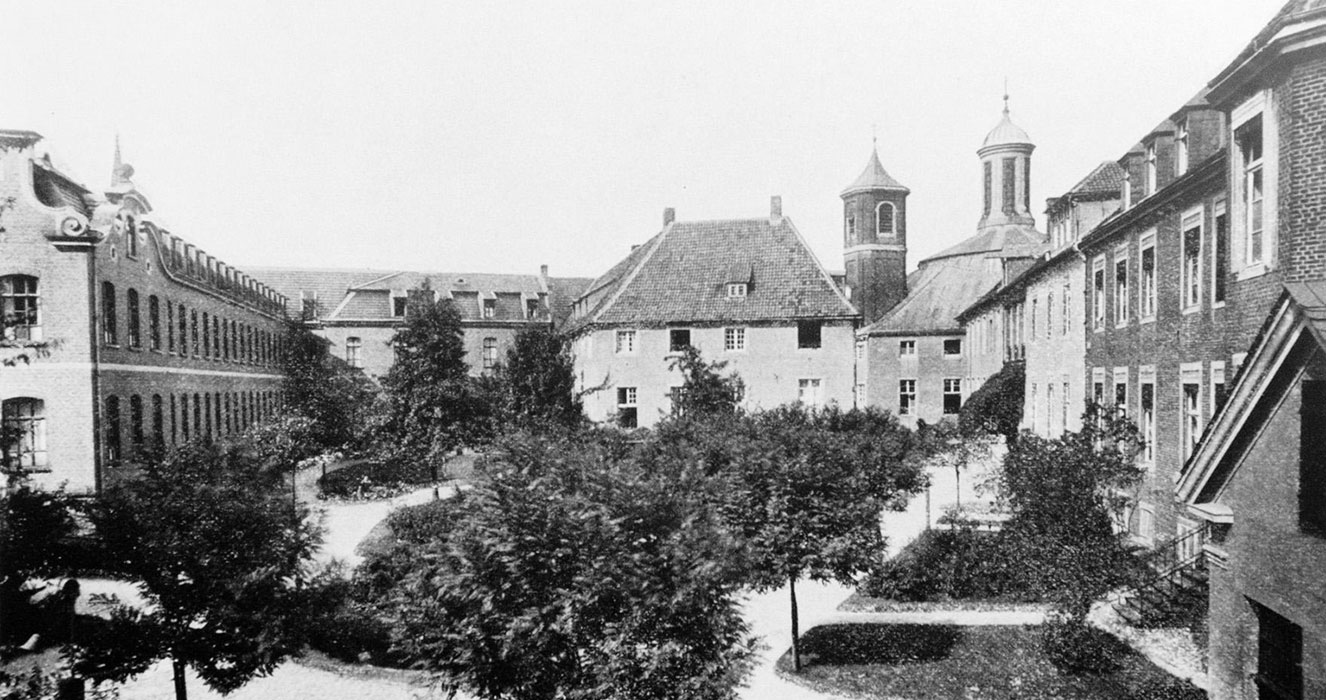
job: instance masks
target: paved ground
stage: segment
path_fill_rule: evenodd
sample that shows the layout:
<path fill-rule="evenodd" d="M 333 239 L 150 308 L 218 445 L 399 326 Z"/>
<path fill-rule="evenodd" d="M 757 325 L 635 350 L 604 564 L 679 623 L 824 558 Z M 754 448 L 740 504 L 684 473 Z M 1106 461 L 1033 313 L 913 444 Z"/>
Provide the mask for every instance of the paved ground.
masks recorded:
<path fill-rule="evenodd" d="M 260 700 L 274 698 L 293 700 L 403 700 L 429 696 L 426 689 L 397 678 L 368 678 L 348 676 L 292 662 L 284 664 L 269 677 L 255 680 L 226 698 L 230 700 Z M 785 588 L 748 597 L 744 607 L 753 630 L 766 644 L 741 696 L 750 700 L 817 700 L 828 697 L 776 677 L 774 663 L 790 646 L 789 591 Z M 352 566 L 360 560 L 353 548 L 393 507 L 422 502 L 434 496 L 431 487 L 384 502 L 325 505 L 327 535 L 320 559 L 340 559 Z M 849 620 L 937 621 L 971 623 L 977 619 L 960 613 L 934 613 L 946 618 L 911 619 L 915 613 L 841 613 L 835 608 L 852 593 L 849 587 L 803 581 L 797 587 L 802 633 L 815 625 Z M 892 554 L 916 536 L 927 525 L 927 495 L 915 497 L 906 512 L 885 514 L 882 524 Z M 123 700 L 170 700 L 173 696 L 169 665 L 159 664 L 122 688 Z M 928 510 L 931 523 L 939 518 L 944 508 L 954 503 L 958 491 L 952 469 L 933 471 Z M 190 698 L 221 699 L 192 676 L 189 683 Z M 978 474 L 964 474 L 961 491 L 963 503 L 970 502 Z M 302 477 L 298 483 L 301 494 L 312 494 L 315 475 Z M 1023 624 L 1023 618 L 1008 617 L 1009 621 L 986 622 L 990 624 Z M 999 613 L 1004 616 L 1036 615 L 1032 613 Z"/>

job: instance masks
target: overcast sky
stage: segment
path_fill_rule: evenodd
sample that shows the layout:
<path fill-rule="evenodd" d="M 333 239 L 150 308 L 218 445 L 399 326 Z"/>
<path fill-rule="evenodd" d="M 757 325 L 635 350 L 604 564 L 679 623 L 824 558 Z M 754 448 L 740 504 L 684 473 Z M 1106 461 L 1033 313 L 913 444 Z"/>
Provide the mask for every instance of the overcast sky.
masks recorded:
<path fill-rule="evenodd" d="M 979 164 L 974 151 L 999 118 L 1004 79 L 1008 79 L 1013 118 L 1037 144 L 1032 167 L 1033 204 L 1065 191 L 1100 161 L 1116 159 L 1222 69 L 1275 12 L 1284 0 L 939 1 L 839 3 L 393 2 L 7 3 L 0 24 L 0 127 L 39 130 L 53 156 L 94 191 L 107 187 L 116 132 L 139 185 L 172 231 L 232 264 L 533 273 L 545 262 L 554 275 L 594 277 L 659 229 L 663 207 L 674 206 L 680 220 L 765 216 L 773 193 L 829 269 L 842 269 L 840 192 L 866 166 L 874 132 L 888 172 L 909 187 L 909 264 L 971 235 L 979 216 Z"/>

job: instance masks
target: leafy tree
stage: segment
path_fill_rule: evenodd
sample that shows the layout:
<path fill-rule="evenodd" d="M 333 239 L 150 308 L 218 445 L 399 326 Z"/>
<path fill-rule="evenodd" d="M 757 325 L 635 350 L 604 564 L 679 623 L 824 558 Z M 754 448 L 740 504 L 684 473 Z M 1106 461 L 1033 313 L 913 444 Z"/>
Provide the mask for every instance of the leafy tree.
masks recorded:
<path fill-rule="evenodd" d="M 503 401 L 506 415 L 517 425 L 533 425 L 548 424 L 574 426 L 583 419 L 583 409 L 580 398 L 575 391 L 574 363 L 566 341 L 547 325 L 537 324 L 524 327 L 516 335 L 514 345 L 508 350 L 505 364 L 499 366 L 498 376 L 504 392 Z"/>
<path fill-rule="evenodd" d="M 712 482 L 687 465 L 674 465 L 664 474 L 645 469 L 634 459 L 631 446 L 618 437 L 592 432 L 573 436 L 524 434 L 508 438 L 484 468 L 487 477 L 468 494 L 451 530 L 422 545 L 389 607 L 397 625 L 396 648 L 450 690 L 463 689 L 484 699 L 618 698 L 732 698 L 751 661 L 752 642 L 737 603 L 741 578 L 729 569 L 736 549 L 710 506 Z"/>
<path fill-rule="evenodd" d="M 818 581 L 834 580 L 848 584 L 877 563 L 886 545 L 878 523 L 885 508 L 903 509 L 909 497 L 924 487 L 924 477 L 917 461 L 906 458 L 912 445 L 910 432 L 900 426 L 892 415 L 875 409 L 843 411 L 835 407 L 817 411 L 795 404 L 751 415 L 710 433 L 728 447 L 709 449 L 709 460 L 725 459 L 726 487 L 723 499 L 724 518 L 747 547 L 750 582 L 756 590 L 771 590 L 787 584 L 790 592 L 794 669 L 800 670 L 800 658 L 796 584 L 802 578 Z"/>
<path fill-rule="evenodd" d="M 686 346 L 682 353 L 670 359 L 670 369 L 681 371 L 683 379 L 679 400 L 673 406 L 674 416 L 703 420 L 734 416 L 738 411 L 740 402 L 744 394 L 744 382 L 735 374 L 724 376 L 721 371 L 728 365 L 725 361 L 706 362 L 694 346 Z"/>
<path fill-rule="evenodd" d="M 148 605 L 136 608 L 111 597 L 105 600 L 111 616 L 103 630 L 80 643 L 73 653 L 76 670 L 90 678 L 120 681 L 141 673 L 159 659 L 171 658 L 177 699 L 186 698 L 185 667 L 192 667 L 208 686 L 223 693 L 237 689 L 253 677 L 270 673 L 285 658 L 300 651 L 303 645 L 305 613 L 297 583 L 319 540 L 318 528 L 307 519 L 307 510 L 291 505 L 280 486 L 279 475 L 264 469 L 259 459 L 241 448 L 194 444 L 173 452 L 164 462 L 147 464 L 138 477 L 110 488 L 90 509 L 91 519 L 117 574 L 136 582 Z"/>
<path fill-rule="evenodd" d="M 959 414 L 959 427 L 963 435 L 970 436 L 992 433 L 1004 437 L 1007 444 L 1011 445 L 1017 440 L 1023 413 L 1025 386 L 1025 367 L 1023 362 L 1006 362 L 998 372 L 992 376 L 968 398 L 961 408 Z"/>
<path fill-rule="evenodd" d="M 283 366 L 285 373 L 284 388 L 288 411 L 311 421 L 307 436 L 320 451 L 332 451 L 356 443 L 361 435 L 376 393 L 370 380 L 359 370 L 351 367 L 328 352 L 327 341 L 296 321 L 287 326 Z"/>
<path fill-rule="evenodd" d="M 406 320 L 390 341 L 396 354 L 396 360 L 383 380 L 384 402 L 381 448 L 398 458 L 429 464 L 436 474 L 453 452 L 489 425 L 489 406 L 475 390 L 468 376 L 460 317 L 451 299 L 434 300 L 432 290 L 426 286 L 410 292 Z"/>
<path fill-rule="evenodd" d="M 912 458 L 920 461 L 922 468 L 941 468 L 952 469 L 955 477 L 957 507 L 961 509 L 962 498 L 961 489 L 963 471 L 974 464 L 984 463 L 993 453 L 995 437 L 981 429 L 971 432 L 964 431 L 960 425 L 949 420 L 930 424 L 920 419 L 915 432 L 915 444 L 911 454 Z"/>
<path fill-rule="evenodd" d="M 14 625 L 28 604 L 28 597 L 21 588 L 30 578 L 62 574 L 70 565 L 67 542 L 78 530 L 74 517 L 75 501 L 62 490 L 48 491 L 35 488 L 25 479 L 11 475 L 9 488 L 0 490 L 0 646 L 18 641 L 26 634 L 21 625 Z"/>

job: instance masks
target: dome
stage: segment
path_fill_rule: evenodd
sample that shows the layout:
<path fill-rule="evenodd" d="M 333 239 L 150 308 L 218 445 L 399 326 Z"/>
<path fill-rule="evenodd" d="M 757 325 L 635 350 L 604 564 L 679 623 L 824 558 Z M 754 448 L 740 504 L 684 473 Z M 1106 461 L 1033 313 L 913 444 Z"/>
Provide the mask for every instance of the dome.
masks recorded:
<path fill-rule="evenodd" d="M 1010 145 L 1017 144 L 1033 145 L 1029 137 L 1025 131 L 1011 121 L 1007 108 L 1005 108 L 1002 119 L 987 135 L 982 145 L 982 149 L 994 146 Z"/>

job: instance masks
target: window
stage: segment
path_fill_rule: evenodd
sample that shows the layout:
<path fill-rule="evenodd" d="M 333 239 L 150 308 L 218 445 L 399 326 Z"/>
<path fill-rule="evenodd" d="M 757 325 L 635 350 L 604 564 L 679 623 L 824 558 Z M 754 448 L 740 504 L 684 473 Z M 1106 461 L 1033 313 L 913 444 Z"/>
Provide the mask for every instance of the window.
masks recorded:
<path fill-rule="evenodd" d="M 526 317 L 530 319 L 536 318 L 539 314 L 539 308 L 540 304 L 538 299 L 526 299 Z"/>
<path fill-rule="evenodd" d="M 219 317 L 213 315 L 212 322 L 212 359 L 220 359 L 221 355 L 222 336 L 219 329 L 220 325 Z"/>
<path fill-rule="evenodd" d="M 300 291 L 301 309 L 301 319 L 307 321 L 314 320 L 318 317 L 317 310 L 317 296 L 316 292 L 308 292 Z"/>
<path fill-rule="evenodd" d="M 1226 204 L 1223 200 L 1215 203 L 1214 220 L 1212 263 L 1213 276 L 1212 285 L 1212 299 L 1213 305 L 1223 304 L 1226 300 L 1226 287 L 1229 270 L 1229 220 Z"/>
<path fill-rule="evenodd" d="M 202 356 L 205 360 L 211 357 L 211 329 L 212 325 L 210 321 L 210 316 L 206 311 L 202 315 Z"/>
<path fill-rule="evenodd" d="M 130 406 L 130 433 L 132 450 L 135 456 L 141 455 L 143 449 L 145 437 L 144 426 L 144 408 L 141 396 L 137 395 L 132 395 L 129 402 Z"/>
<path fill-rule="evenodd" d="M 1071 302 L 1070 283 L 1064 283 L 1062 288 L 1061 301 L 1062 308 L 1061 311 L 1061 322 L 1062 324 L 1061 333 L 1066 336 L 1070 334 L 1071 330 L 1072 307 Z"/>
<path fill-rule="evenodd" d="M 391 312 L 393 317 L 402 318 L 406 317 L 406 312 L 408 299 L 405 294 L 392 293 L 391 300 Z"/>
<path fill-rule="evenodd" d="M 992 190 L 993 186 L 992 177 L 992 162 L 987 160 L 983 164 L 983 189 L 984 199 L 983 212 L 984 216 L 988 216 L 992 210 Z"/>
<path fill-rule="evenodd" d="M 482 365 L 484 370 L 492 370 L 498 364 L 498 352 L 497 339 L 494 337 L 486 337 L 483 339 L 482 354 Z"/>
<path fill-rule="evenodd" d="M 188 326 L 185 306 L 181 303 L 178 308 L 178 332 L 179 352 L 180 356 L 188 356 L 187 331 Z"/>
<path fill-rule="evenodd" d="M 1039 387 L 1036 382 L 1031 383 L 1030 399 L 1028 403 L 1029 423 L 1029 427 L 1033 432 L 1037 432 L 1039 419 L 1038 411 L 1040 400 Z"/>
<path fill-rule="evenodd" d="M 881 236 L 886 235 L 893 235 L 896 230 L 896 210 L 893 204 L 888 202 L 882 202 L 877 206 L 876 213 L 876 233 Z"/>
<path fill-rule="evenodd" d="M 1264 176 L 1262 119 L 1260 114 L 1238 128 L 1235 133 L 1235 139 L 1242 162 L 1242 189 L 1241 193 L 1244 219 L 1244 262 L 1250 266 L 1264 261 L 1264 225 L 1265 185 Z"/>
<path fill-rule="evenodd" d="M 899 342 L 899 356 L 915 358 L 916 354 L 916 340 L 903 340 Z"/>
<path fill-rule="evenodd" d="M 625 428 L 634 428 L 638 426 L 637 387 L 618 387 L 617 392 L 617 421 L 619 426 Z"/>
<path fill-rule="evenodd" d="M 1153 142 L 1146 147 L 1145 158 L 1145 196 L 1149 196 L 1155 193 L 1158 185 L 1157 174 L 1157 153 L 1156 144 Z"/>
<path fill-rule="evenodd" d="M 1095 406 L 1104 408 L 1105 394 L 1105 369 L 1097 367 L 1092 369 L 1092 401 Z"/>
<path fill-rule="evenodd" d="M 1225 367 L 1224 362 L 1212 362 L 1210 371 L 1211 389 L 1211 407 L 1210 414 L 1213 416 L 1218 411 L 1225 401 L 1227 397 L 1227 393 L 1225 383 Z"/>
<path fill-rule="evenodd" d="M 1125 169 L 1123 174 L 1122 191 L 1122 209 L 1126 210 L 1132 207 L 1133 203 L 1133 192 L 1131 174 L 1128 170 L 1125 162 Z"/>
<path fill-rule="evenodd" d="M 1067 431 L 1069 427 L 1070 393 L 1070 386 L 1066 376 L 1062 382 L 1061 403 L 1061 423 L 1063 427 L 1063 431 Z"/>
<path fill-rule="evenodd" d="M 1137 512 L 1136 529 L 1135 534 L 1138 538 L 1149 546 L 1154 540 L 1155 525 L 1154 508 L 1152 505 L 1143 503 L 1138 505 Z"/>
<path fill-rule="evenodd" d="M 121 430 L 120 403 L 118 396 L 108 396 L 104 403 L 105 408 L 104 439 L 104 445 L 105 464 L 112 466 L 118 464 L 121 457 L 121 447 L 120 434 Z"/>
<path fill-rule="evenodd" d="M 1046 431 L 1047 436 L 1054 433 L 1052 422 L 1052 408 L 1056 405 L 1055 396 L 1055 386 L 1052 382 L 1046 384 L 1046 399 L 1045 401 L 1046 409 L 1045 413 Z"/>
<path fill-rule="evenodd" d="M 916 379 L 903 379 L 899 381 L 899 415 L 913 415 L 915 411 L 916 397 Z"/>
<path fill-rule="evenodd" d="M 1114 393 L 1113 404 L 1115 410 L 1115 414 L 1121 416 L 1127 415 L 1128 409 L 1128 368 L 1115 368 L 1113 374 L 1113 389 Z"/>
<path fill-rule="evenodd" d="M 496 299 L 483 299 L 482 304 L 482 317 L 485 319 L 491 319 L 495 318 L 496 306 Z"/>
<path fill-rule="evenodd" d="M 155 453 L 159 454 L 164 450 L 165 442 L 165 435 L 163 405 L 162 395 L 156 394 L 152 398 L 152 447 Z"/>
<path fill-rule="evenodd" d="M 724 347 L 726 351 L 744 351 L 746 348 L 746 328 L 724 328 Z"/>
<path fill-rule="evenodd" d="M 40 341 L 38 278 L 24 275 L 11 275 L 0 278 L 0 339 L 9 340 Z"/>
<path fill-rule="evenodd" d="M 735 283 L 728 283 L 726 286 L 726 291 L 727 297 L 733 299 L 744 298 L 747 296 L 748 288 L 748 284 L 743 282 L 737 282 Z"/>
<path fill-rule="evenodd" d="M 175 349 L 175 342 L 174 307 L 168 300 L 165 304 L 166 314 L 166 321 L 167 353 L 174 353 Z"/>
<path fill-rule="evenodd" d="M 1140 272 L 1139 317 L 1140 321 L 1154 320 L 1156 315 L 1157 281 L 1155 242 L 1155 231 L 1143 235 L 1139 242 L 1140 254 Z"/>
<path fill-rule="evenodd" d="M 1104 257 L 1097 259 L 1093 265 L 1093 325 L 1096 330 L 1104 329 L 1105 317 L 1105 282 Z"/>
<path fill-rule="evenodd" d="M 797 326 L 798 336 L 798 349 L 817 349 L 821 348 L 822 328 L 821 323 L 817 321 L 799 321 Z"/>
<path fill-rule="evenodd" d="M 358 368 L 362 368 L 362 360 L 360 355 L 362 346 L 362 340 L 358 337 L 347 337 L 345 349 L 345 359 L 347 364 L 351 367 Z"/>
<path fill-rule="evenodd" d="M 1182 175 L 1188 170 L 1189 164 L 1189 134 L 1187 120 L 1180 120 L 1176 126 L 1175 144 L 1176 150 L 1176 160 L 1175 169 L 1176 175 Z"/>
<path fill-rule="evenodd" d="M 1193 453 L 1200 437 L 1201 427 L 1200 383 L 1185 378 L 1182 384 L 1181 392 L 1183 429 L 1183 460 L 1188 459 Z"/>
<path fill-rule="evenodd" d="M 1115 321 L 1116 327 L 1127 325 L 1129 318 L 1129 284 L 1128 261 L 1125 252 L 1116 252 L 1116 260 L 1114 264 L 1114 299 Z"/>
<path fill-rule="evenodd" d="M 211 440 L 213 436 L 213 414 L 212 393 L 204 393 L 203 398 L 204 428 L 203 434 L 207 440 Z"/>
<path fill-rule="evenodd" d="M 1052 291 L 1047 294 L 1045 309 L 1045 321 L 1044 325 L 1045 331 L 1045 338 L 1050 339 L 1053 335 L 1052 317 L 1054 305 L 1054 296 Z"/>
<path fill-rule="evenodd" d="M 821 389 L 821 379 L 817 378 L 804 378 L 798 380 L 798 401 L 807 406 L 817 408 L 822 406 Z"/>
<path fill-rule="evenodd" d="M 943 382 L 943 415 L 957 415 L 960 410 L 962 402 L 961 391 L 961 379 L 953 378 L 946 378 L 942 380 Z"/>
<path fill-rule="evenodd" d="M 161 347 L 160 306 L 158 298 L 154 295 L 149 297 L 149 346 L 151 350 L 160 351 Z"/>
<path fill-rule="evenodd" d="M 1029 324 L 1028 335 L 1029 339 L 1034 341 L 1037 337 L 1037 323 L 1039 312 L 1039 299 L 1033 298 L 1031 301 L 1031 311 L 1029 319 Z"/>
<path fill-rule="evenodd" d="M 1304 380 L 1301 385 L 1299 491 L 1299 523 L 1301 531 L 1326 537 L 1326 433 L 1321 427 L 1326 419 L 1326 381 Z"/>
<path fill-rule="evenodd" d="M 865 341 L 858 340 L 855 344 L 855 359 L 858 361 L 862 361 L 866 359 L 866 353 L 867 345 Z"/>
<path fill-rule="evenodd" d="M 193 396 L 193 433 L 196 439 L 201 439 L 204 437 L 203 428 L 203 412 L 202 399 L 200 394 L 195 393 Z"/>
<path fill-rule="evenodd" d="M 856 233 L 856 219 L 854 213 L 848 213 L 845 218 L 846 234 L 849 237 L 853 237 Z"/>
<path fill-rule="evenodd" d="M 690 329 L 669 329 L 669 350 L 672 352 L 681 352 L 691 345 L 691 333 Z"/>
<path fill-rule="evenodd" d="M 946 356 L 958 356 L 962 354 L 962 339 L 945 339 L 943 342 L 943 354 Z"/>
<path fill-rule="evenodd" d="M 1302 660 L 1303 654 L 1303 644 L 1301 627 L 1266 607 L 1253 601 L 1258 620 L 1258 665 L 1254 679 L 1259 691 L 1259 698 L 1270 700 L 1300 700 L 1304 697 Z"/>
<path fill-rule="evenodd" d="M 636 350 L 636 330 L 617 330 L 615 336 L 615 350 L 616 354 L 634 354 Z"/>
<path fill-rule="evenodd" d="M 1149 376 L 1144 375 L 1141 380 L 1139 394 L 1140 425 L 1141 437 L 1143 443 L 1140 455 L 1141 461 L 1147 464 L 1153 464 L 1155 459 L 1156 423 L 1155 388 L 1154 372 Z"/>
<path fill-rule="evenodd" d="M 182 441 L 186 442 L 190 439 L 189 402 L 188 394 L 181 397 L 179 408 L 180 410 L 180 422 L 179 426 Z"/>
<path fill-rule="evenodd" d="M 41 399 L 20 397 L 0 401 L 0 429 L 4 430 L 0 438 L 0 466 L 10 470 L 42 470 L 48 468 L 44 403 Z"/>
<path fill-rule="evenodd" d="M 118 345 L 117 327 L 118 326 L 116 293 L 114 285 L 109 282 L 102 282 L 102 316 L 101 323 L 103 343 L 107 345 Z"/>
<path fill-rule="evenodd" d="M 1006 157 L 1002 159 L 1002 211 L 1006 213 L 1011 213 L 1015 211 L 1016 193 L 1015 189 L 1016 185 L 1016 157 Z"/>
<path fill-rule="evenodd" d="M 1181 307 L 1186 310 L 1195 309 L 1201 302 L 1201 255 L 1202 233 L 1202 212 L 1199 210 L 1185 214 L 1182 220 L 1182 260 L 1180 285 L 1181 293 Z"/>

